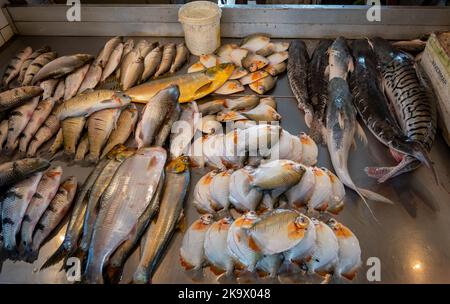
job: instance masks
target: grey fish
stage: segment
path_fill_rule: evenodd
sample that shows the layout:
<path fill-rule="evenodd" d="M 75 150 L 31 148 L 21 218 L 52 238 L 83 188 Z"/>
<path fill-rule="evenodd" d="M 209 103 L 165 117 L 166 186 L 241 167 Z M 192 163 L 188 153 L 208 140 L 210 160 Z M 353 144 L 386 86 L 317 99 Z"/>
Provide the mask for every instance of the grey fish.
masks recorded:
<path fill-rule="evenodd" d="M 23 219 L 20 233 L 21 237 L 21 247 L 23 248 L 22 253 L 31 250 L 27 247 L 31 246 L 33 233 L 36 226 L 39 220 L 56 194 L 59 187 L 63 171 L 61 167 L 57 165 L 57 167 L 49 169 L 44 173 L 30 202 L 23 217 Z"/>
<path fill-rule="evenodd" d="M 117 36 L 107 41 L 104 46 L 99 53 L 93 63 L 93 65 L 97 65 L 104 69 L 111 55 L 116 47 L 122 42 L 122 38 L 121 36 Z"/>
<path fill-rule="evenodd" d="M 437 174 L 425 151 L 430 151 L 435 137 L 436 131 L 437 112 L 436 105 L 430 96 L 429 92 L 424 86 L 419 78 L 411 57 L 396 49 L 387 41 L 381 38 L 372 38 L 369 41 L 376 55 L 383 79 L 383 87 L 395 113 L 398 122 L 402 130 L 409 140 L 417 142 L 421 144 L 423 148 L 422 153 L 416 153 L 414 156 L 432 170 L 437 181 L 438 179 Z M 380 181 L 384 181 L 396 174 L 405 165 L 412 161 L 405 159 L 405 162 L 385 176 L 381 177 Z"/>
<path fill-rule="evenodd" d="M 2 188 L 18 182 L 30 176 L 36 172 L 45 171 L 51 164 L 46 160 L 39 158 L 25 158 L 16 161 L 6 162 L 0 165 L 0 188 Z"/>
<path fill-rule="evenodd" d="M 59 130 L 55 138 L 48 151 L 50 156 L 53 157 L 59 150 L 63 148 L 63 136 L 62 129 L 59 129 Z"/>
<path fill-rule="evenodd" d="M 59 80 L 55 79 L 49 79 L 40 83 L 39 85 L 43 90 L 42 96 L 42 100 L 44 100 L 51 97 L 54 93 L 57 86 L 59 82 Z"/>
<path fill-rule="evenodd" d="M 83 116 L 78 117 L 73 117 L 64 119 L 61 123 L 61 126 L 63 134 L 64 152 L 68 157 L 72 158 L 76 151 L 77 144 L 80 138 L 85 125 L 87 119 Z"/>
<path fill-rule="evenodd" d="M 19 152 L 26 153 L 28 145 L 31 140 L 38 130 L 49 116 L 56 102 L 56 100 L 52 98 L 48 98 L 48 99 L 41 101 L 37 106 L 33 113 L 31 118 L 20 136 L 19 147 Z"/>
<path fill-rule="evenodd" d="M 101 66 L 96 64 L 92 63 L 89 68 L 81 84 L 77 93 L 80 94 L 88 90 L 94 89 L 100 81 L 102 74 L 103 70 Z"/>
<path fill-rule="evenodd" d="M 87 63 L 93 60 L 93 56 L 88 54 L 73 54 L 75 55 L 63 56 L 58 58 L 54 60 L 42 67 L 37 74 L 33 77 L 32 84 L 36 83 L 39 81 L 50 78 L 59 78 L 68 74 Z"/>
<path fill-rule="evenodd" d="M 164 146 L 164 145 L 168 138 L 172 129 L 173 124 L 180 118 L 181 112 L 181 108 L 179 104 L 177 103 L 170 113 L 168 115 L 165 122 L 164 122 L 155 138 L 154 143 L 155 146 Z"/>
<path fill-rule="evenodd" d="M 146 105 L 143 111 L 142 117 L 137 126 L 135 137 L 138 147 L 138 148 L 150 146 L 154 140 L 163 123 L 177 105 L 178 104 L 179 90 L 177 86 L 171 86 L 157 93 Z"/>
<path fill-rule="evenodd" d="M 70 177 L 61 184 L 55 196 L 52 200 L 36 226 L 36 230 L 33 237 L 31 252 L 26 252 L 27 259 L 30 261 L 34 261 L 37 257 L 40 248 L 49 235 L 58 225 L 67 213 L 69 210 L 77 190 L 77 179 L 74 177 Z"/>
<path fill-rule="evenodd" d="M 137 151 L 136 154 L 125 160 L 116 173 L 102 196 L 100 203 L 105 208 L 101 208 L 96 221 L 91 243 L 86 264 L 85 281 L 92 283 L 103 283 L 103 268 L 111 254 L 125 241 L 129 238 L 132 231 L 140 218 L 147 208 L 156 191 L 158 183 L 163 172 L 167 156 L 165 149 L 159 148 L 144 148 Z"/>
<path fill-rule="evenodd" d="M 83 81 L 87 75 L 89 68 L 90 70 L 90 66 L 91 65 L 87 64 L 70 73 L 72 74 L 67 75 L 65 79 L 64 100 L 67 100 L 75 96 L 80 88 L 80 87 L 84 81 Z"/>
<path fill-rule="evenodd" d="M 187 48 L 184 43 L 180 43 L 176 45 L 176 54 L 173 62 L 170 68 L 170 73 L 174 73 L 180 69 L 185 63 L 188 59 L 190 54 L 188 49 Z"/>
<path fill-rule="evenodd" d="M 49 52 L 38 56 L 37 58 L 33 60 L 27 69 L 26 73 L 25 73 L 22 85 L 28 85 L 32 84 L 33 79 L 36 74 L 46 65 L 57 57 L 57 53 L 55 52 Z M 34 85 L 37 82 L 33 82 Z"/>
<path fill-rule="evenodd" d="M 176 53 L 176 48 L 174 43 L 169 43 L 165 45 L 164 45 L 162 57 L 161 62 L 157 70 L 154 75 L 154 79 L 168 72 L 174 60 Z"/>
<path fill-rule="evenodd" d="M 124 49 L 124 47 L 123 43 L 119 43 L 115 48 L 111 54 L 106 65 L 103 70 L 101 78 L 102 83 L 104 81 L 116 70 L 120 63 Z"/>
<path fill-rule="evenodd" d="M 135 85 L 140 78 L 144 70 L 144 61 L 143 63 L 144 58 L 141 56 L 139 50 L 134 49 L 128 53 L 124 58 L 121 64 L 120 81 L 121 86 L 122 90 L 126 90 L 131 87 Z"/>
<path fill-rule="evenodd" d="M 160 199 L 164 184 L 164 174 L 162 174 L 156 192 L 147 208 L 143 214 L 139 219 L 130 238 L 123 243 L 112 255 L 106 268 L 105 274 L 109 283 L 119 283 L 122 273 L 124 265 L 126 261 L 136 247 L 138 246 L 141 239 L 150 222 L 154 217 L 158 211 L 159 207 Z"/>
<path fill-rule="evenodd" d="M 295 40 L 290 44 L 289 51 L 289 57 L 287 69 L 288 80 L 292 91 L 297 100 L 298 106 L 305 114 L 305 122 L 309 128 L 311 125 L 313 114 L 313 109 L 308 92 L 308 66 L 309 58 L 306 45 L 302 40 Z"/>
<path fill-rule="evenodd" d="M 107 156 L 109 160 L 90 190 L 88 199 L 86 212 L 84 218 L 82 237 L 80 242 L 79 251 L 82 253 L 76 255 L 86 257 L 90 245 L 95 223 L 100 209 L 106 207 L 99 205 L 102 195 L 110 183 L 116 172 L 121 165 L 126 159 L 134 154 L 134 151 L 130 150 L 126 150 L 118 153 L 111 153 Z"/>
<path fill-rule="evenodd" d="M 24 86 L 16 88 L 0 93 L 0 112 L 2 112 L 15 107 L 21 106 L 31 98 L 35 97 L 43 93 L 43 89 L 38 86 Z"/>
<path fill-rule="evenodd" d="M 353 55 L 355 59 L 355 70 L 351 75 L 351 81 L 353 94 L 354 98 L 353 101 L 358 112 L 367 127 L 379 141 L 390 148 L 400 152 L 423 160 L 427 158 L 427 153 L 420 144 L 408 138 L 403 132 L 389 108 L 389 104 L 383 92 L 381 75 L 377 69 L 377 63 L 374 52 L 371 49 L 367 40 L 355 40 L 352 45 Z"/>
<path fill-rule="evenodd" d="M 328 79 L 329 77 L 326 72 L 328 65 L 328 57 L 327 52 L 332 43 L 332 40 L 321 40 L 319 44 L 314 51 L 309 65 L 308 80 L 308 90 L 313 110 L 313 116 L 310 131 L 310 135 L 316 143 L 324 143 L 325 121 L 326 111 L 326 107 L 328 103 Z"/>
<path fill-rule="evenodd" d="M 16 146 L 16 142 L 19 138 L 19 136 L 26 127 L 31 118 L 33 113 L 37 106 L 39 101 L 39 95 L 31 100 L 19 107 L 18 107 L 11 112 L 8 123 L 8 135 L 6 144 L 5 148 L 9 153 L 13 152 Z"/>
<path fill-rule="evenodd" d="M 51 51 L 51 49 L 49 46 L 45 46 L 35 51 L 25 60 L 21 66 L 20 71 L 18 78 L 18 82 L 21 83 L 23 82 L 25 75 L 26 72 L 29 66 L 32 62 L 35 59 L 39 56 L 45 53 L 47 53 Z"/>
<path fill-rule="evenodd" d="M 88 135 L 86 132 L 82 137 L 77 146 L 74 158 L 74 161 L 82 161 L 85 157 L 89 150 L 89 142 Z"/>
<path fill-rule="evenodd" d="M 27 208 L 32 198 L 35 193 L 43 172 L 38 172 L 16 184 L 5 193 L 2 202 L 2 231 L 4 239 L 4 248 L 10 257 L 16 258 L 18 253 L 18 248 L 16 242 L 16 237 L 20 230 L 21 224 Z"/>
<path fill-rule="evenodd" d="M 183 206 L 190 180 L 190 171 L 187 157 L 182 156 L 168 163 L 165 170 L 165 181 L 157 218 L 155 223 L 151 223 L 141 241 L 142 247 L 141 257 L 133 278 L 133 283 L 149 283 L 170 241 L 175 230 L 183 215 Z"/>
<path fill-rule="evenodd" d="M 120 144 L 124 144 L 133 132 L 134 132 L 137 121 L 139 117 L 138 111 L 135 105 L 131 103 L 131 105 L 123 110 L 122 111 L 117 121 L 117 127 L 112 131 L 104 148 L 102 154 L 101 158 L 102 158 L 113 149 L 116 145 Z"/>
<path fill-rule="evenodd" d="M 162 58 L 163 49 L 163 45 L 155 48 L 148 54 L 146 56 L 144 59 L 144 69 L 140 82 L 144 82 L 145 81 L 152 76 L 153 76 L 161 62 Z"/>
<path fill-rule="evenodd" d="M 33 137 L 28 147 L 27 154 L 28 157 L 32 157 L 35 156 L 40 146 L 49 140 L 57 133 L 60 128 L 60 121 L 58 117 L 58 107 L 55 106 L 52 112 L 45 121 L 43 125 L 39 129 Z"/>
<path fill-rule="evenodd" d="M 12 58 L 5 70 L 2 80 L 2 84 L 4 88 L 7 88 L 8 84 L 17 76 L 19 75 L 20 71 L 20 69 L 25 60 L 32 54 L 32 48 L 30 47 L 26 47 L 18 53 L 16 55 L 14 58 Z"/>

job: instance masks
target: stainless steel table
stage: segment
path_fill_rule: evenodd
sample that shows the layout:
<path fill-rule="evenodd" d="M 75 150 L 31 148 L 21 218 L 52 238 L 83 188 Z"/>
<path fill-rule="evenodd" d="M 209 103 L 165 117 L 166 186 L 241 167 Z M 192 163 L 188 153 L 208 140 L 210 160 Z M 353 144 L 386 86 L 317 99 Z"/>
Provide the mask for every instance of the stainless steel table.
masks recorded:
<path fill-rule="evenodd" d="M 371 201 L 370 205 L 379 220 L 379 224 L 374 221 L 360 199 L 351 190 L 347 190 L 344 209 L 337 219 L 352 229 L 359 239 L 362 249 L 363 264 L 354 282 L 359 283 L 367 283 L 366 273 L 368 268 L 366 262 L 369 257 L 379 258 L 381 263 L 381 283 L 450 283 L 450 150 L 438 133 L 431 154 L 442 184 L 437 186 L 429 169 L 422 167 L 414 172 L 400 176 L 384 184 L 379 184 L 365 175 L 363 168 L 369 165 L 388 165 L 394 163 L 386 148 L 381 144 L 366 130 L 369 143 L 365 148 L 359 141 L 357 151 L 351 151 L 349 167 L 352 176 L 357 184 L 383 194 L 395 202 L 394 206 Z M 16 52 L 27 45 L 37 48 L 48 44 L 61 55 L 83 52 L 96 54 L 108 37 L 72 37 L 20 36 L 0 49 L 0 65 L 3 69 Z M 67 283 L 65 273 L 59 272 L 60 264 L 41 272 L 37 271 L 46 259 L 60 243 L 64 234 L 63 228 L 56 236 L 41 249 L 38 261 L 32 265 L 21 262 L 6 261 L 0 274 L 0 283 Z M 159 268 L 153 279 L 153 283 L 215 283 L 216 279 L 208 269 L 204 269 L 204 277 L 194 281 L 182 269 L 178 261 L 178 254 L 183 233 L 176 233 Z M 296 134 L 307 129 L 304 123 L 303 114 L 298 110 L 285 74 L 279 78 L 275 89 L 270 93 L 277 98 L 278 110 L 282 116 L 281 125 L 290 132 Z M 75 166 L 68 167 L 65 163 L 53 162 L 64 166 L 64 176 L 76 175 L 82 182 L 92 169 Z M 129 282 L 140 253 L 135 252 L 126 265 L 123 281 Z M 199 216 L 191 204 L 192 190 L 185 209 L 188 225 Z M 326 147 L 320 147 L 318 165 L 332 168 Z M 199 178 L 204 174 L 207 170 L 193 170 L 192 175 L 191 190 Z M 307 40 L 311 52 L 318 41 Z M 167 38 L 148 38 L 152 40 L 167 41 Z M 177 41 L 177 38 L 170 38 L 171 41 Z M 257 282 L 267 282 L 262 279 Z"/>

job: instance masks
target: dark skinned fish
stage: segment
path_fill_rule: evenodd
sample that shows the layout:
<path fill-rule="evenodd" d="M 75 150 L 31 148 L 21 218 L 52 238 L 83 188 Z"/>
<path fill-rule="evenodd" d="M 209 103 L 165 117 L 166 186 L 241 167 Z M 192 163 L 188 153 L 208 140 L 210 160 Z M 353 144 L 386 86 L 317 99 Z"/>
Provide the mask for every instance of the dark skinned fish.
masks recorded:
<path fill-rule="evenodd" d="M 6 162 L 0 165 L 0 188 L 5 187 L 20 181 L 30 176 L 36 172 L 45 171 L 51 164 L 46 160 L 39 158 L 25 158 L 16 161 Z"/>
<path fill-rule="evenodd" d="M 19 77 L 18 78 L 18 82 L 21 83 L 23 82 L 25 75 L 26 72 L 28 68 L 33 61 L 35 59 L 42 54 L 50 52 L 51 50 L 49 46 L 45 46 L 33 52 L 23 63 L 20 69 Z"/>
<path fill-rule="evenodd" d="M 8 84 L 17 76 L 19 75 L 21 67 L 24 62 L 27 58 L 29 58 L 32 53 L 32 49 L 31 47 L 27 47 L 22 50 L 13 58 L 11 60 L 6 68 L 5 72 L 2 79 L 2 84 L 4 88 L 7 88 Z"/>
<path fill-rule="evenodd" d="M 68 74 L 94 59 L 93 55 L 85 54 L 76 54 L 74 55 L 62 56 L 50 62 L 44 66 L 39 71 L 33 78 L 31 83 L 34 84 L 40 81 L 50 78 L 59 78 Z"/>
<path fill-rule="evenodd" d="M 141 242 L 142 246 L 141 258 L 133 277 L 133 283 L 149 283 L 174 233 L 177 226 L 183 215 L 183 205 L 189 184 L 190 180 L 190 172 L 188 159 L 184 155 L 168 163 L 165 170 L 165 181 L 158 215 L 156 222 L 152 222 L 149 226 Z"/>
<path fill-rule="evenodd" d="M 311 125 L 313 114 L 313 109 L 308 92 L 308 85 L 307 81 L 308 77 L 308 66 L 309 58 L 306 45 L 302 40 L 294 40 L 290 45 L 289 50 L 287 72 L 289 83 L 292 91 L 297 100 L 299 109 L 305 113 L 305 122 L 309 128 Z"/>
<path fill-rule="evenodd" d="M 43 89 L 38 86 L 24 86 L 16 88 L 0 93 L 0 112 L 2 112 L 15 107 L 22 105 L 26 102 L 31 98 L 35 97 L 43 93 Z"/>
<path fill-rule="evenodd" d="M 27 69 L 26 73 L 25 73 L 22 85 L 29 85 L 31 84 L 34 77 L 43 67 L 56 58 L 57 54 L 56 52 L 48 52 L 38 56 L 37 58 L 33 60 Z"/>

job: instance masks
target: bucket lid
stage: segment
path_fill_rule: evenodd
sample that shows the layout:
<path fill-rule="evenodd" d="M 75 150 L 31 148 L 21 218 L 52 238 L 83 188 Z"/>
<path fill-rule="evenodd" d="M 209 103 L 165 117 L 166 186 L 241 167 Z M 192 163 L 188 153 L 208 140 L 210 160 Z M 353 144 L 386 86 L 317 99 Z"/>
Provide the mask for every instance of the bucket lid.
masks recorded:
<path fill-rule="evenodd" d="M 206 1 L 194 1 L 184 5 L 180 8 L 178 13 L 179 21 L 183 23 L 196 24 L 200 25 L 212 23 L 221 17 L 221 10 L 217 4 L 212 2 Z"/>

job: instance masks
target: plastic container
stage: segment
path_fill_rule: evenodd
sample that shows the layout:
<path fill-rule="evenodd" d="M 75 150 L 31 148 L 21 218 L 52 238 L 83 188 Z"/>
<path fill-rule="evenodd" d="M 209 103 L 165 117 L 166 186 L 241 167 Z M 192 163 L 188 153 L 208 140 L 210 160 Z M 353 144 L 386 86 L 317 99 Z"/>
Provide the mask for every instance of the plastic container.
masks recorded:
<path fill-rule="evenodd" d="M 204 1 L 195 1 L 184 5 L 180 8 L 178 13 L 179 21 L 182 24 L 185 35 L 185 41 L 187 46 L 191 53 L 198 56 L 201 55 L 213 53 L 220 45 L 220 26 L 221 10 L 218 5 L 212 2 Z"/>

